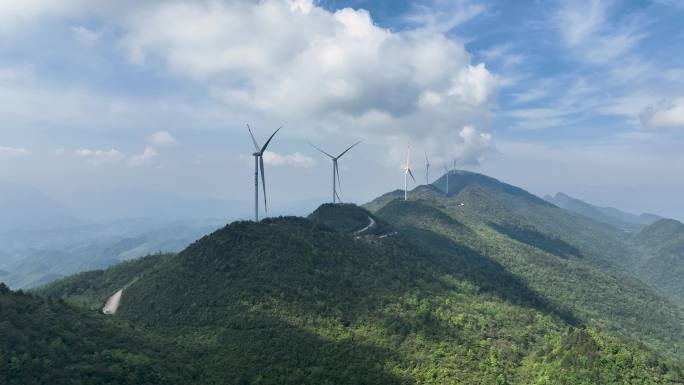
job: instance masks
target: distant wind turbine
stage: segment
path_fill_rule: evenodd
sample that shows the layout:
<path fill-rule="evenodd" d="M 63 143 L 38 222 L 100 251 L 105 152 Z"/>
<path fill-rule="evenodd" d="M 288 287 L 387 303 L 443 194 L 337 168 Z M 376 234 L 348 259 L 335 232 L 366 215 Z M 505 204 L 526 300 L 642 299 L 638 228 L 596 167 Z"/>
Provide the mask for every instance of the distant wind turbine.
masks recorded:
<path fill-rule="evenodd" d="M 406 164 L 404 168 L 404 172 L 405 176 L 404 184 L 405 200 L 407 200 L 408 195 L 408 191 L 407 178 L 409 174 L 415 183 L 415 179 L 410 168 L 410 146 L 408 146 L 407 151 L 407 155 Z"/>
<path fill-rule="evenodd" d="M 425 175 L 426 185 L 429 185 L 429 172 L 430 164 L 428 156 L 426 151 L 424 149 L 425 154 L 426 164 L 426 173 Z"/>
<path fill-rule="evenodd" d="M 350 150 L 361 142 L 360 140 L 349 147 L 341 153 L 336 157 L 329 154 L 321 149 L 310 143 L 311 146 L 331 159 L 333 163 L 333 205 L 336 201 L 342 203 L 337 192 L 337 184 L 341 185 L 338 166 L 338 160 L 345 154 Z"/>
<path fill-rule="evenodd" d="M 265 182 L 264 168 L 263 155 L 270 142 L 276 134 L 282 127 L 279 127 L 268 139 L 263 146 L 259 146 L 251 130 L 251 127 L 247 123 L 248 130 L 256 150 L 253 154 L 255 162 L 254 185 L 255 185 L 254 200 L 255 215 L 254 219 L 257 223 L 259 219 L 258 188 L 258 184 L 259 174 L 261 174 L 262 185 L 264 198 L 264 209 L 267 213 L 267 206 Z"/>

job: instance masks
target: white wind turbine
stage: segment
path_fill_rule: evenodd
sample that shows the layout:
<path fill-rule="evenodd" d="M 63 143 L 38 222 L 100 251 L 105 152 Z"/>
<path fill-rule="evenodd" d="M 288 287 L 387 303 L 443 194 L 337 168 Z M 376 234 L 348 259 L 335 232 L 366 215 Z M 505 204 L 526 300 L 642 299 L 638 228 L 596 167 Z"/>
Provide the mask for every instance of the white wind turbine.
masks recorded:
<path fill-rule="evenodd" d="M 429 185 L 429 172 L 430 164 L 428 156 L 426 151 L 424 149 L 425 154 L 426 164 L 426 172 L 425 177 L 426 185 Z"/>
<path fill-rule="evenodd" d="M 407 155 L 406 164 L 404 168 L 404 190 L 405 200 L 407 200 L 408 196 L 408 190 L 407 179 L 409 175 L 410 175 L 414 182 L 415 184 L 415 179 L 410 168 L 410 146 L 408 146 L 407 151 Z"/>
<path fill-rule="evenodd" d="M 361 142 L 360 140 L 349 147 L 341 153 L 336 157 L 329 154 L 321 149 L 310 143 L 311 146 L 331 159 L 333 163 L 333 205 L 336 201 L 342 203 L 337 192 L 337 184 L 341 185 L 338 166 L 338 160 L 345 154 L 350 150 Z"/>
<path fill-rule="evenodd" d="M 267 206 L 265 182 L 264 168 L 263 155 L 271 140 L 282 127 L 279 127 L 268 139 L 263 146 L 259 146 L 251 130 L 251 127 L 247 123 L 248 130 L 256 150 L 253 154 L 255 163 L 254 184 L 255 186 L 254 197 L 254 202 L 255 214 L 254 219 L 256 223 L 259 219 L 258 210 L 259 212 L 258 195 L 258 184 L 259 174 L 261 174 L 262 185 L 264 198 L 264 209 L 267 213 Z"/>

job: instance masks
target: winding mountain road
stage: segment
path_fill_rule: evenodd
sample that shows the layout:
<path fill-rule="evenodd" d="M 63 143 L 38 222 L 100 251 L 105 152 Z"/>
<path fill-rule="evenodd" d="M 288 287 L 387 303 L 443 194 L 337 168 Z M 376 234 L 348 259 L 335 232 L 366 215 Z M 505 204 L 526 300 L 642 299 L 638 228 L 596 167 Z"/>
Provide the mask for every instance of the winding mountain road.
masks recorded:
<path fill-rule="evenodd" d="M 369 221 L 369 224 L 365 227 L 359 230 L 354 233 L 356 235 L 360 235 L 370 229 L 376 226 L 376 222 L 375 221 L 372 217 L 368 217 Z"/>

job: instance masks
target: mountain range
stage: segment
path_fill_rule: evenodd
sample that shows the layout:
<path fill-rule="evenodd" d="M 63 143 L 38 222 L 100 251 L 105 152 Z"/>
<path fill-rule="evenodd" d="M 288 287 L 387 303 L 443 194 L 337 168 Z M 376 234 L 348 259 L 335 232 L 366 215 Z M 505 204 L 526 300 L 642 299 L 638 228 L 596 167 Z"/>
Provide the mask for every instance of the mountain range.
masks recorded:
<path fill-rule="evenodd" d="M 72 355 L 64 356 L 60 367 L 72 368 L 68 375 L 103 383 L 131 367 L 133 379 L 149 367 L 151 376 L 169 375 L 168 383 L 305 384 L 392 384 L 470 383 L 489 384 L 568 384 L 681 383 L 684 379 L 684 310 L 676 282 L 665 272 L 683 249 L 684 225 L 674 220 L 659 220 L 636 232 L 553 204 L 521 189 L 480 174 L 452 170 L 446 192 L 446 176 L 410 191 L 406 202 L 401 191 L 390 192 L 360 207 L 348 204 L 322 205 L 307 217 L 268 218 L 260 222 L 237 221 L 204 236 L 177 254 L 157 254 L 61 279 L 25 294 L 0 289 L 0 324 L 9 334 L 0 333 L 1 373 L 18 383 L 37 383 L 35 368 L 50 374 L 50 349 L 32 349 L 34 339 L 47 346 L 75 332 L 48 317 L 89 320 L 93 324 L 81 334 L 93 340 L 91 333 L 109 333 L 96 344 L 75 345 Z M 106 298 L 123 287 L 119 309 L 113 317 L 98 314 Z M 17 340 L 4 336 L 22 334 L 21 324 L 36 325 L 31 337 Z M 671 279 L 667 287 L 656 283 Z M 86 365 L 75 364 L 91 356 Z M 154 367 L 163 356 L 164 366 Z"/>
<path fill-rule="evenodd" d="M 625 212 L 616 208 L 608 207 L 600 207 L 580 200 L 559 192 L 554 196 L 546 195 L 544 199 L 564 209 L 575 212 L 599 222 L 609 224 L 620 229 L 631 232 L 638 232 L 646 226 L 650 225 L 662 218 L 656 214 L 644 213 L 637 215 Z"/>

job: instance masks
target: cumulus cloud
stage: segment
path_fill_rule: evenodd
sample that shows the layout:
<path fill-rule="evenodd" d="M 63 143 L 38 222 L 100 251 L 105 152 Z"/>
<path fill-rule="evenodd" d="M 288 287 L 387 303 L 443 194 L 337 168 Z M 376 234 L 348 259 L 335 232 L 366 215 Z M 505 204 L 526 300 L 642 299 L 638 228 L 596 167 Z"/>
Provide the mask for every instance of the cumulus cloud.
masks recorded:
<path fill-rule="evenodd" d="M 149 136 L 149 140 L 151 144 L 159 146 L 172 146 L 177 144 L 176 140 L 169 132 L 165 131 L 158 131 Z"/>
<path fill-rule="evenodd" d="M 84 158 L 87 162 L 96 165 L 116 163 L 121 161 L 125 159 L 125 155 L 121 152 L 115 149 L 105 150 L 95 149 L 97 150 L 89 149 L 82 149 L 74 151 L 74 154 L 80 158 Z"/>
<path fill-rule="evenodd" d="M 640 118 L 641 122 L 644 127 L 656 129 L 661 128 L 684 128 L 684 98 L 677 98 L 679 99 L 667 100 L 662 101 L 655 105 L 649 105 L 642 110 L 640 114 Z"/>
<path fill-rule="evenodd" d="M 0 160 L 16 158 L 29 155 L 32 153 L 30 151 L 24 148 L 11 147 L 5 146 L 0 146 Z"/>
<path fill-rule="evenodd" d="M 39 19 L 105 15 L 121 34 L 120 44 L 130 61 L 154 71 L 187 79 L 205 88 L 210 96 L 224 103 L 223 113 L 238 121 L 262 120 L 254 123 L 275 126 L 285 123 L 292 135 L 319 133 L 343 133 L 357 138 L 411 141 L 416 145 L 425 145 L 433 154 L 453 152 L 453 143 L 440 139 L 456 135 L 463 126 L 472 125 L 482 130 L 489 126 L 491 110 L 496 104 L 501 80 L 482 63 L 473 62 L 463 43 L 446 35 L 448 29 L 483 12 L 485 8 L 465 0 L 455 3 L 446 13 L 416 12 L 409 29 L 395 31 L 378 26 L 366 10 L 346 8 L 331 12 L 311 0 L 164 1 L 135 2 L 131 0 L 92 2 L 84 0 L 57 0 L 53 2 L 27 0 L 8 6 L 0 5 L 0 20 L 21 19 L 36 25 Z M 114 114 L 131 120 L 136 113 L 112 103 L 81 108 L 86 96 L 74 91 L 67 101 L 31 92 L 24 95 L 18 90 L 7 100 L 16 100 L 17 94 L 41 107 L 8 112 L 13 118 L 38 119 L 31 112 L 37 109 L 49 111 L 61 121 L 92 122 L 82 111 L 97 111 L 90 114 Z M 72 31 L 80 38 L 95 40 L 97 32 L 81 26 L 74 26 Z M 149 144 L 155 151 L 175 140 L 151 137 Z M 57 99 L 68 108 L 50 107 Z"/>
<path fill-rule="evenodd" d="M 315 161 L 311 157 L 303 155 L 299 151 L 292 154 L 280 154 L 273 152 L 269 151 L 265 151 L 263 155 L 264 163 L 269 165 L 276 166 L 286 166 L 295 168 L 310 169 L 315 165 Z"/>
<path fill-rule="evenodd" d="M 464 126 L 458 134 L 459 140 L 456 146 L 460 163 L 475 165 L 480 163 L 493 150 L 492 135 L 489 133 L 480 131 L 472 126 Z"/>
<path fill-rule="evenodd" d="M 202 83 L 237 116 L 248 118 L 257 114 L 275 125 L 285 120 L 293 130 L 353 131 L 354 136 L 379 137 L 397 136 L 419 141 L 432 134 L 449 135 L 468 123 L 483 127 L 488 123 L 490 108 L 496 101 L 499 79 L 481 63 L 473 64 L 462 43 L 449 38 L 437 29 L 396 32 L 377 26 L 367 11 L 348 8 L 330 12 L 309 1 L 266 0 L 262 1 L 204 2 L 162 2 L 146 8 L 127 18 L 123 44 L 132 63 L 154 68 L 159 62 L 164 64 L 163 70 Z"/>
<path fill-rule="evenodd" d="M 155 158 L 159 155 L 158 151 L 154 148 L 149 146 L 144 149 L 144 151 L 140 154 L 134 155 L 129 158 L 128 163 L 131 167 L 139 167 L 151 162 Z"/>

